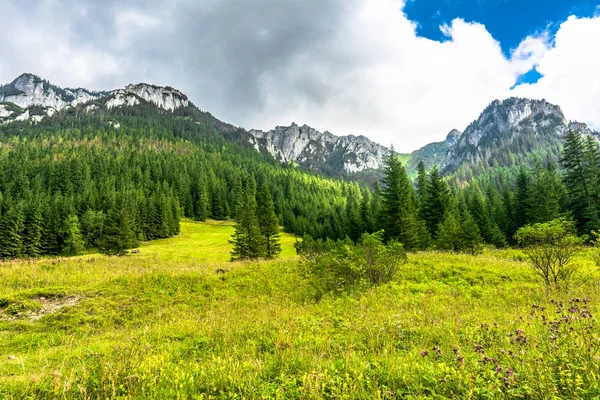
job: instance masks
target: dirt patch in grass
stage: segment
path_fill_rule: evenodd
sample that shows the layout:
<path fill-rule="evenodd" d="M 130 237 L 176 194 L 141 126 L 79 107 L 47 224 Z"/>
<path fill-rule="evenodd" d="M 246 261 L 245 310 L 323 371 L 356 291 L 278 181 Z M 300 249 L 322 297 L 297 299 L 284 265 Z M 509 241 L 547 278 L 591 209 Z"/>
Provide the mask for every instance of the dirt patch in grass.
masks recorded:
<path fill-rule="evenodd" d="M 62 297 L 53 297 L 49 298 L 43 297 L 37 297 L 31 299 L 25 303 L 13 303 L 2 313 L 0 313 L 0 319 L 12 321 L 19 321 L 28 320 L 32 322 L 36 322 L 46 315 L 55 313 L 64 308 L 77 305 L 82 300 L 81 296 L 66 296 Z"/>

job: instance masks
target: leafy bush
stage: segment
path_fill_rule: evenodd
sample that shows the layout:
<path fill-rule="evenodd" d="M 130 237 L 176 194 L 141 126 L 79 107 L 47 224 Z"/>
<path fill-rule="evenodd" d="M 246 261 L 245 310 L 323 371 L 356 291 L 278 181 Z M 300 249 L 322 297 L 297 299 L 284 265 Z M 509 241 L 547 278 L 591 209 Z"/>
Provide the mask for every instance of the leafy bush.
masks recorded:
<path fill-rule="evenodd" d="M 402 244 L 392 241 L 386 245 L 383 241 L 383 231 L 372 234 L 363 234 L 357 245 L 349 239 L 337 241 L 329 240 L 314 240 L 310 235 L 295 244 L 298 255 L 302 256 L 305 273 L 312 277 L 313 285 L 317 288 L 319 296 L 334 290 L 344 290 L 345 287 L 372 286 L 388 282 L 392 280 L 407 259 L 406 253 Z"/>
<path fill-rule="evenodd" d="M 547 288 L 558 288 L 568 285 L 577 269 L 576 265 L 571 264 L 572 257 L 578 252 L 578 245 L 582 243 L 579 238 L 573 234 L 575 227 L 573 222 L 562 217 L 553 221 L 525 226 L 517 231 L 515 238 L 520 245 L 525 247 L 524 251 L 530 260 L 536 273 L 543 279 Z"/>

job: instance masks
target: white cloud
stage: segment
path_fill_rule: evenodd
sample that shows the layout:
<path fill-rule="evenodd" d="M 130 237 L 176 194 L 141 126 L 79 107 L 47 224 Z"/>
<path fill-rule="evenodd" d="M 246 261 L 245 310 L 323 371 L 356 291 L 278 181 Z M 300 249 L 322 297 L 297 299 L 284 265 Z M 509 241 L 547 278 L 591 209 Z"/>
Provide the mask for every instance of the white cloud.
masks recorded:
<path fill-rule="evenodd" d="M 10 81 L 23 71 L 34 72 L 60 85 L 110 89 L 127 83 L 144 81 L 175 86 L 188 94 L 194 103 L 228 122 L 249 128 L 269 129 L 278 124 L 303 123 L 338 134 L 362 134 L 384 144 L 394 143 L 398 150 L 410 151 L 430 142 L 442 140 L 452 128 L 463 129 L 493 100 L 515 95 L 546 99 L 562 106 L 568 118 L 580 120 L 600 127 L 600 25 L 600 18 L 571 18 L 562 24 L 555 38 L 542 34 L 525 38 L 507 60 L 496 41 L 483 25 L 457 19 L 440 28 L 448 38 L 443 43 L 416 36 L 416 24 L 405 17 L 402 0 L 309 0 L 286 5 L 277 0 L 195 2 L 191 0 L 173 2 L 131 1 L 125 9 L 121 2 L 82 0 L 69 9 L 64 3 L 47 0 L 40 7 L 27 9 L 7 0 L 0 0 L 0 15 L 4 15 L 3 38 L 0 44 L 0 82 Z M 545 76 L 538 83 L 510 89 L 518 77 L 535 66 Z"/>
<path fill-rule="evenodd" d="M 415 32 L 415 25 L 400 12 L 399 2 L 391 0 L 363 1 L 361 5 L 333 37 L 297 57 L 284 72 L 278 75 L 267 74 L 263 77 L 265 92 L 269 93 L 269 100 L 263 110 L 251 120 L 251 125 L 264 127 L 296 121 L 303 122 L 340 134 L 364 134 L 384 144 L 394 143 L 397 149 L 409 151 L 433 141 L 440 141 L 453 128 L 464 129 L 492 100 L 510 96 L 510 89 L 519 75 L 531 69 L 548 50 L 547 37 L 528 37 L 514 52 L 510 61 L 505 58 L 499 45 L 482 25 L 469 23 L 459 19 L 441 28 L 449 40 L 442 43 L 418 37 Z M 310 85 L 328 86 L 327 100 L 321 103 L 311 102 L 305 92 L 310 89 Z"/>
<path fill-rule="evenodd" d="M 514 90 L 515 94 L 523 97 L 542 98 L 561 106 L 567 118 L 590 124 L 596 129 L 600 130 L 600 51 L 600 16 L 593 18 L 581 18 L 571 17 L 561 25 L 556 35 L 554 47 L 543 56 L 539 61 L 538 71 L 544 76 L 535 85 L 521 85 Z"/>

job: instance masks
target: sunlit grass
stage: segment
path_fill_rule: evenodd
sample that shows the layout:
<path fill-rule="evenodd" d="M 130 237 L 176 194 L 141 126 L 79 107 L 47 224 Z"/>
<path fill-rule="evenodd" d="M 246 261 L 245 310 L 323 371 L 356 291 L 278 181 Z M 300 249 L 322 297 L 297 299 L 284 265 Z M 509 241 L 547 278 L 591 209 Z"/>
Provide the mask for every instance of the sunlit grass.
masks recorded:
<path fill-rule="evenodd" d="M 155 256 L 172 261 L 181 261 L 190 262 L 195 261 L 203 263 L 220 263 L 229 261 L 232 246 L 228 242 L 235 230 L 235 223 L 231 221 L 209 221 L 205 223 L 199 223 L 187 220 L 181 222 L 181 233 L 178 237 L 154 241 L 150 243 L 146 243 L 141 246 L 141 255 L 151 257 Z M 292 234 L 281 233 L 282 258 L 288 258 L 296 255 L 293 245 L 296 239 Z"/>
<path fill-rule="evenodd" d="M 4 263 L 0 267 L 0 398 L 201 398 L 459 398 L 550 398 L 554 397 L 589 398 L 600 395 L 598 354 L 590 355 L 598 339 L 598 327 L 582 336 L 566 333 L 560 339 L 560 350 L 553 349 L 549 330 L 537 314 L 531 316 L 533 304 L 547 307 L 548 318 L 554 318 L 555 308 L 518 250 L 487 250 L 479 256 L 427 252 L 409 255 L 409 261 L 393 282 L 364 292 L 336 293 L 316 301 L 308 280 L 299 274 L 292 244 L 296 238 L 283 234 L 284 259 L 270 262 L 230 263 L 228 239 L 233 231 L 232 223 L 183 221 L 181 236 L 141 245 L 140 254 L 118 258 L 94 254 L 70 259 Z M 584 272 L 569 293 L 551 295 L 566 302 L 573 297 L 586 298 L 593 315 L 600 310 L 599 274 L 586 252 L 577 258 Z M 70 297 L 78 302 L 34 321 L 30 318 L 51 300 L 57 304 Z M 522 329 L 530 344 L 510 343 L 515 332 Z M 513 371 L 508 385 L 503 382 L 507 369 Z M 483 357 L 495 358 L 494 364 L 482 363 Z M 587 319 L 568 325 L 578 329 Z M 443 353 L 436 361 L 434 348 Z M 515 359 L 507 355 L 510 350 L 517 353 Z M 479 344 L 485 353 L 475 351 Z"/>

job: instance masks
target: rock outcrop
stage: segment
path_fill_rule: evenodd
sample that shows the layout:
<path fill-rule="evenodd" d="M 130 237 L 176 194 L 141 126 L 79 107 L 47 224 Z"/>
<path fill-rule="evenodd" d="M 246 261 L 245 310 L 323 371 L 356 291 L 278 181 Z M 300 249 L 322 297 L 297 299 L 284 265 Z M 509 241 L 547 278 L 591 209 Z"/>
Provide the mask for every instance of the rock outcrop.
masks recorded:
<path fill-rule="evenodd" d="M 250 130 L 249 142 L 258 151 L 267 152 L 280 162 L 294 162 L 306 168 L 316 171 L 333 170 L 337 169 L 347 174 L 351 174 L 371 169 L 375 170 L 383 167 L 385 158 L 391 151 L 387 148 L 375 143 L 363 136 L 337 136 L 327 131 L 320 132 L 306 125 L 300 126 L 294 123 L 288 127 L 279 126 L 270 131 Z"/>

